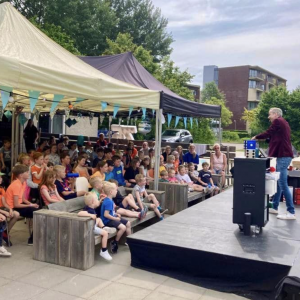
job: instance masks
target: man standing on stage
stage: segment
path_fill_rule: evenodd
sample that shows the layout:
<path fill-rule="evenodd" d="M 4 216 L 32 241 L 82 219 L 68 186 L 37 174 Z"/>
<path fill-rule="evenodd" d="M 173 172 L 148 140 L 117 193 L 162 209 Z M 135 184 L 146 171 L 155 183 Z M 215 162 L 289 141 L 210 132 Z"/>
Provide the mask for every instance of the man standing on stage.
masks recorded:
<path fill-rule="evenodd" d="M 269 157 L 277 157 L 277 162 L 276 171 L 280 173 L 280 177 L 278 181 L 277 189 L 277 193 L 273 196 L 273 208 L 269 208 L 269 213 L 276 214 L 278 219 L 289 220 L 294 220 L 296 219 L 294 206 L 292 196 L 289 189 L 287 181 L 287 169 L 289 166 L 293 157 L 293 155 L 290 137 L 290 128 L 288 123 L 282 116 L 282 110 L 279 108 L 271 108 L 269 112 L 268 120 L 269 118 L 271 125 L 268 130 L 264 132 L 253 137 L 252 140 L 270 138 L 269 149 Z M 278 209 L 281 196 L 282 192 L 285 198 L 287 209 L 287 213 L 278 215 Z"/>

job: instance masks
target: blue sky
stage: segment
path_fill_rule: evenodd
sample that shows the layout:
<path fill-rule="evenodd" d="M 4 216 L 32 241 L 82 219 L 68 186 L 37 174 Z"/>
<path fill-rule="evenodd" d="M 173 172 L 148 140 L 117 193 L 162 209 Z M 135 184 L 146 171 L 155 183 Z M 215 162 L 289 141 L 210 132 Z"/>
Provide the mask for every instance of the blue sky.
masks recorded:
<path fill-rule="evenodd" d="M 153 4 L 161 9 L 163 15 L 169 19 L 168 31 L 172 33 L 175 41 L 172 45 L 173 51 L 171 57 L 182 70 L 188 69 L 191 74 L 195 75 L 193 83 L 202 85 L 202 74 L 204 65 L 216 65 L 220 67 L 243 65 L 258 65 L 288 80 L 287 84 L 289 90 L 295 89 L 300 83 L 300 0 L 171 0 L 152 0 Z"/>

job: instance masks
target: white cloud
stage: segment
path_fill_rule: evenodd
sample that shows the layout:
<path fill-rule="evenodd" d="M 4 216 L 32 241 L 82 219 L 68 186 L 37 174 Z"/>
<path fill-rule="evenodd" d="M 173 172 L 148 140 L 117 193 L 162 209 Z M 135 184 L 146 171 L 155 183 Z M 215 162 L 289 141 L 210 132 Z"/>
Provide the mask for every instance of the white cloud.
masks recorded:
<path fill-rule="evenodd" d="M 300 85 L 300 41 L 299 37 L 300 19 L 300 2 L 296 0 L 267 0 L 263 1 L 243 0 L 188 0 L 184 2 L 177 0 L 170 1 L 153 0 L 154 5 L 160 7 L 163 15 L 169 19 L 169 28 L 176 40 L 172 46 L 174 50 L 171 57 L 182 70 L 188 69 L 195 76 L 194 83 L 202 85 L 202 74 L 203 66 L 213 64 L 221 67 L 243 65 L 258 65 L 287 79 L 289 89 L 293 89 Z"/>

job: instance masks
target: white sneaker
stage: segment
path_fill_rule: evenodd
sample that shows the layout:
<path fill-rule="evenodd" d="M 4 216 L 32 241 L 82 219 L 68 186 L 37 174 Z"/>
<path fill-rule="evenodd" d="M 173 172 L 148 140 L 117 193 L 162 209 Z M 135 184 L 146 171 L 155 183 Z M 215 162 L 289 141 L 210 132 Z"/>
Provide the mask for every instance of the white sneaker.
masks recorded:
<path fill-rule="evenodd" d="M 112 258 L 109 253 L 107 249 L 104 253 L 101 249 L 100 254 L 100 256 L 104 258 L 105 260 L 110 261 L 112 260 Z"/>
<path fill-rule="evenodd" d="M 0 256 L 10 257 L 11 255 L 11 253 L 6 250 L 2 245 L 0 248 Z"/>
<path fill-rule="evenodd" d="M 110 227 L 104 227 L 103 230 L 104 230 L 111 234 L 116 233 L 116 228 Z"/>
<path fill-rule="evenodd" d="M 269 208 L 269 212 L 270 214 L 274 214 L 278 215 L 278 210 L 272 209 L 274 208 Z"/>
<path fill-rule="evenodd" d="M 277 216 L 278 219 L 287 220 L 296 220 L 296 218 L 295 214 L 287 213 L 286 214 L 282 214 Z"/>

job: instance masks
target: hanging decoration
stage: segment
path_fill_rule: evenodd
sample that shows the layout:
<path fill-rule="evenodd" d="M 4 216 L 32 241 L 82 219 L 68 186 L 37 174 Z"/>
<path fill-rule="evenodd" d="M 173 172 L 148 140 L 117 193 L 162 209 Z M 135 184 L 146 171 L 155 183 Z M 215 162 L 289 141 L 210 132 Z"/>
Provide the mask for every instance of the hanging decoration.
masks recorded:
<path fill-rule="evenodd" d="M 119 125 L 123 124 L 122 123 L 122 117 L 121 117 L 117 120 L 119 121 Z"/>
<path fill-rule="evenodd" d="M 146 118 L 146 108 L 142 108 L 143 115 L 142 118 L 144 121 Z"/>
<path fill-rule="evenodd" d="M 133 106 L 130 106 L 129 109 L 129 118 L 131 115 L 133 110 Z"/>
<path fill-rule="evenodd" d="M 29 94 L 30 108 L 30 109 L 32 113 L 34 109 L 38 100 L 40 93 L 40 91 L 35 91 L 29 90 Z"/>
<path fill-rule="evenodd" d="M 168 127 L 170 127 L 170 123 L 172 119 L 172 114 L 168 113 L 167 115 L 168 121 Z"/>
<path fill-rule="evenodd" d="M 64 97 L 64 95 L 55 94 L 53 99 L 52 101 L 52 105 L 50 111 L 50 115 L 51 117 L 51 113 L 54 112 L 55 109 L 59 103 Z"/>
<path fill-rule="evenodd" d="M 193 117 L 190 117 L 190 124 L 192 130 L 193 127 Z"/>
<path fill-rule="evenodd" d="M 65 108 L 65 113 L 66 119 L 68 119 L 70 114 L 70 109 L 69 108 Z"/>
<path fill-rule="evenodd" d="M 109 115 L 109 121 L 111 124 L 113 117 L 112 115 Z"/>
<path fill-rule="evenodd" d="M 4 114 L 8 120 L 9 121 L 10 121 L 12 117 L 12 114 L 9 110 L 4 113 Z"/>
<path fill-rule="evenodd" d="M 161 109 L 161 123 L 164 124 L 165 124 L 166 121 L 162 111 Z"/>
<path fill-rule="evenodd" d="M 120 107 L 120 105 L 116 104 L 114 105 L 113 118 L 115 118 L 117 114 Z"/>
<path fill-rule="evenodd" d="M 107 107 L 107 102 L 101 102 L 102 111 L 104 111 Z"/>
<path fill-rule="evenodd" d="M 73 109 L 73 105 L 72 105 L 71 101 L 68 101 L 68 106 L 69 110 L 72 110 Z"/>
<path fill-rule="evenodd" d="M 127 125 L 131 124 L 130 123 L 130 116 L 128 116 L 127 119 Z"/>
<path fill-rule="evenodd" d="M 143 121 L 139 123 L 138 127 L 138 131 L 141 133 L 145 135 L 146 134 L 150 132 L 151 130 L 151 125 L 150 123 L 146 121 Z"/>
<path fill-rule="evenodd" d="M 72 120 L 72 124 L 75 125 L 77 122 L 75 118 Z"/>
<path fill-rule="evenodd" d="M 175 121 L 175 126 L 176 128 L 181 117 L 180 116 L 176 116 Z"/>
<path fill-rule="evenodd" d="M 90 125 L 92 125 L 92 122 L 94 117 L 94 113 L 92 112 L 90 112 L 89 115 Z"/>
<path fill-rule="evenodd" d="M 185 129 L 186 129 L 187 125 L 187 117 L 183 117 Z"/>
<path fill-rule="evenodd" d="M 2 106 L 4 110 L 7 105 L 9 101 L 10 93 L 11 93 L 13 89 L 11 87 L 1 86 L 0 85 L 1 92 Z"/>
<path fill-rule="evenodd" d="M 55 113 L 56 115 L 56 110 L 51 112 L 50 110 L 50 116 L 51 120 L 53 120 Z"/>
<path fill-rule="evenodd" d="M 100 118 L 100 124 L 101 126 L 105 118 L 105 115 L 101 114 L 99 120 Z"/>
<path fill-rule="evenodd" d="M 73 119 L 72 121 L 69 117 L 65 122 L 66 125 L 70 128 L 72 125 L 73 127 Z"/>
<path fill-rule="evenodd" d="M 35 114 L 34 114 L 37 121 L 39 121 L 40 113 L 41 112 L 37 109 L 35 109 Z"/>
<path fill-rule="evenodd" d="M 77 118 L 79 121 L 82 117 L 82 113 L 80 112 L 78 113 L 77 114 Z"/>
<path fill-rule="evenodd" d="M 0 106 L 0 120 L 1 122 L 4 114 L 3 106 Z"/>
<path fill-rule="evenodd" d="M 155 113 L 155 109 L 152 109 L 152 114 L 154 118 Z"/>
<path fill-rule="evenodd" d="M 28 120 L 24 114 L 19 115 L 19 119 L 18 117 L 19 121 L 19 123 L 22 127 L 27 121 Z"/>

